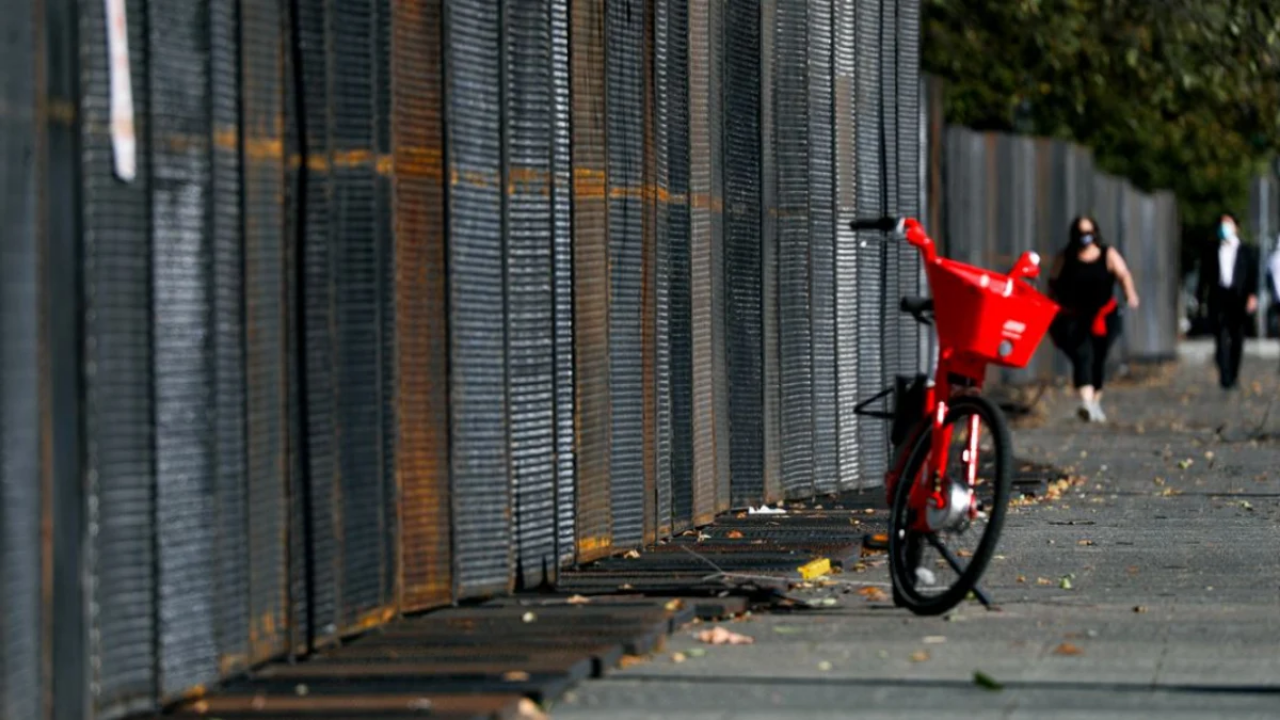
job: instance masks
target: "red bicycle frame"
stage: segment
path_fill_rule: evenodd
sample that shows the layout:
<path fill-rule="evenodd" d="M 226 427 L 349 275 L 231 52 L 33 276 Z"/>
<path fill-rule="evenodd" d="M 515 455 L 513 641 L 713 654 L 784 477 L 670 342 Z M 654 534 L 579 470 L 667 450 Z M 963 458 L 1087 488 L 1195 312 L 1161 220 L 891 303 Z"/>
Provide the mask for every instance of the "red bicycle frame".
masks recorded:
<path fill-rule="evenodd" d="M 945 422 L 956 384 L 975 390 L 982 389 L 988 364 L 1022 367 L 1028 362 L 1058 308 L 1024 281 L 1039 276 L 1039 257 L 1033 252 L 1024 252 L 1007 277 L 937 256 L 936 245 L 916 219 L 906 219 L 900 224 L 906 240 L 920 251 L 934 296 L 939 349 L 933 384 L 925 390 L 923 419 L 902 446 L 885 479 L 890 504 L 911 452 L 927 426 L 932 429 L 928 461 L 911 489 L 909 507 L 944 509 L 949 501 L 945 475 L 953 429 Z M 965 455 L 967 485 L 972 488 L 977 479 L 978 461 L 979 417 L 970 418 L 969 440 Z M 917 513 L 912 530 L 931 533 L 926 512 Z M 976 508 L 970 505 L 970 518 L 976 514 Z"/>

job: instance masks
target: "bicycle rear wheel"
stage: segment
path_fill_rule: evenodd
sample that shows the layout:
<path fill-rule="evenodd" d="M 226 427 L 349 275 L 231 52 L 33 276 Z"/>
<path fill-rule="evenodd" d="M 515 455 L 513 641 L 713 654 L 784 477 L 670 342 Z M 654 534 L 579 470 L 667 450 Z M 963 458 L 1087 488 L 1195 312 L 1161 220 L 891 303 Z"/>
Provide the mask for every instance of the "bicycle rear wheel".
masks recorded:
<path fill-rule="evenodd" d="M 894 494 L 889 523 L 889 555 L 895 602 L 922 616 L 943 614 L 961 602 L 976 585 L 995 552 L 1008 507 L 1012 478 L 1011 438 L 1006 421 L 998 407 L 983 397 L 956 398 L 943 422 L 952 430 L 945 476 L 948 482 L 968 483 L 970 476 L 977 505 L 977 516 L 930 532 L 912 530 L 916 511 L 909 506 L 910 487 L 917 481 L 930 456 L 932 429 L 920 434 Z"/>

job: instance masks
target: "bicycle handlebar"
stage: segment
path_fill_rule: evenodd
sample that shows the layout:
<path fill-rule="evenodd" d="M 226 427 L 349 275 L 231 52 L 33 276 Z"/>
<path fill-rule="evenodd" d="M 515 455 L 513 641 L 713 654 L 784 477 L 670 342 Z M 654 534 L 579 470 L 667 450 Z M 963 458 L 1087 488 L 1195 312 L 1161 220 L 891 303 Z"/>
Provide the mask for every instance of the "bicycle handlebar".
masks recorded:
<path fill-rule="evenodd" d="M 875 218 L 862 218 L 852 221 L 850 225 L 851 229 L 855 231 L 870 231 L 891 232 L 897 229 L 902 222 L 899 218 L 886 216 Z"/>
<path fill-rule="evenodd" d="M 905 217 L 901 218 L 886 216 L 877 218 L 863 218 L 854 220 L 850 224 L 851 229 L 855 231 L 878 231 L 891 234 L 896 239 L 902 239 L 919 249 L 926 263 L 933 262 L 937 256 L 936 249 L 932 240 L 917 220 Z"/>

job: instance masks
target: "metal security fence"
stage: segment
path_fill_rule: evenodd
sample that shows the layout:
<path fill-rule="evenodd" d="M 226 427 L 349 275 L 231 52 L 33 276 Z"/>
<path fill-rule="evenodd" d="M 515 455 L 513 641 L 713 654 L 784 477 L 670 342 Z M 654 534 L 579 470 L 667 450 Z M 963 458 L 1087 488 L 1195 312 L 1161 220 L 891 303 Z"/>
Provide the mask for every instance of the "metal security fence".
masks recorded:
<path fill-rule="evenodd" d="M 846 228 L 854 216 L 920 212 L 925 150 L 918 65 L 919 5 L 909 0 L 619 0 L 109 0 L 0 0 L 9 30 L 0 71 L 0 201 L 4 210 L 0 364 L 0 710 L 5 718 L 112 718 L 153 709 L 277 656 L 307 653 L 401 614 L 555 582 L 560 569 L 682 532 L 728 509 L 876 484 L 888 451 L 884 426 L 851 415 L 851 406 L 919 365 L 920 332 L 896 313 L 897 296 L 919 290 L 915 252 Z"/>
<path fill-rule="evenodd" d="M 977 132 L 951 126 L 943 131 L 944 150 L 934 156 L 934 171 L 944 178 L 940 201 L 944 227 L 940 234 L 948 257 L 993 268 L 1009 268 L 1024 250 L 1039 252 L 1046 270 L 1065 244 L 1071 219 L 1082 214 L 1096 218 L 1103 241 L 1120 249 L 1132 271 L 1142 303 L 1137 311 L 1125 309 L 1118 359 L 1130 362 L 1173 359 L 1179 332 L 1178 225 L 1176 202 L 1170 192 L 1142 193 L 1122 179 L 1096 171 L 1089 150 L 1052 140 Z M 1020 382 L 1047 378 L 1065 371 L 1065 361 L 1047 339 L 1027 369 L 1000 372 L 1005 381 Z"/>
<path fill-rule="evenodd" d="M 1278 312 L 1267 284 L 1267 263 L 1280 242 L 1280 178 L 1262 175 L 1251 182 L 1249 195 L 1248 218 L 1242 218 L 1242 223 L 1257 244 L 1262 262 L 1259 293 L 1260 309 L 1257 315 L 1259 337 L 1276 336 L 1280 331 L 1277 321 Z"/>

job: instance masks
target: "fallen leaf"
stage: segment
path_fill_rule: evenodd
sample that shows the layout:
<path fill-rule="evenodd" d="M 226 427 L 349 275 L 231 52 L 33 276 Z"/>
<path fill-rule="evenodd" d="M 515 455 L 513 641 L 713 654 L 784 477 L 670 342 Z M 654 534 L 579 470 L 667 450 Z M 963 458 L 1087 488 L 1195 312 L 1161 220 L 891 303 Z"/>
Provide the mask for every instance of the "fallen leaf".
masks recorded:
<path fill-rule="evenodd" d="M 1038 577 L 1036 581 L 1037 585 L 1044 586 L 1048 586 L 1052 584 L 1052 581 L 1047 578 Z"/>
<path fill-rule="evenodd" d="M 696 639 L 701 642 L 714 645 L 737 645 L 754 644 L 754 639 L 750 637 L 724 629 L 723 627 L 718 626 L 710 630 L 705 630 L 697 634 Z"/>
<path fill-rule="evenodd" d="M 531 679 L 529 673 L 524 671 L 510 671 L 505 673 L 504 673 L 502 677 L 505 682 L 527 682 Z"/>
<path fill-rule="evenodd" d="M 1068 642 L 1066 642 L 1059 645 L 1054 651 L 1055 654 L 1066 656 L 1077 656 L 1083 654 L 1083 650 L 1077 646 Z"/>
<path fill-rule="evenodd" d="M 309 695 L 309 689 L 307 685 L 303 684 L 299 684 L 295 686 L 295 694 L 300 697 L 305 697 Z"/>
<path fill-rule="evenodd" d="M 1069 590 L 1073 589 L 1070 576 L 1064 576 L 1059 580 L 1059 585 L 1060 589 Z"/>
<path fill-rule="evenodd" d="M 946 637 L 944 636 L 934 635 L 936 636 L 927 636 L 923 638 L 923 644 L 941 644 L 946 642 Z"/>
<path fill-rule="evenodd" d="M 1247 501 L 1240 501 L 1240 507 L 1247 511 L 1253 511 L 1254 507 Z"/>
<path fill-rule="evenodd" d="M 590 599 L 584 596 L 575 594 L 566 600 L 566 603 L 572 605 L 584 605 L 591 603 Z"/>
<path fill-rule="evenodd" d="M 922 650 L 914 652 L 910 657 L 911 662 L 925 662 L 930 659 L 930 655 L 927 651 Z"/>
<path fill-rule="evenodd" d="M 679 652 L 675 652 L 671 657 L 672 661 L 677 664 L 683 663 L 687 660 L 687 656 L 683 653 Z"/>
<path fill-rule="evenodd" d="M 1026 577 L 1023 575 L 1018 575 L 1016 578 L 1016 582 L 1021 584 L 1022 583 L 1026 583 Z"/>
<path fill-rule="evenodd" d="M 876 510 L 872 508 L 866 508 L 863 512 L 867 515 L 871 515 L 875 514 Z"/>
<path fill-rule="evenodd" d="M 832 664 L 828 661 L 822 661 L 818 663 L 818 669 L 823 672 L 827 672 L 832 670 Z"/>
<path fill-rule="evenodd" d="M 663 606 L 666 611 L 673 612 L 682 608 L 684 604 L 682 600 L 677 598 L 669 601 Z"/>
<path fill-rule="evenodd" d="M 707 652 L 705 648 L 691 648 L 684 652 L 687 655 L 693 658 L 697 658 L 705 656 Z"/>
<path fill-rule="evenodd" d="M 974 683 L 982 688 L 993 691 L 998 691 L 1003 689 L 1003 685 L 997 681 L 981 671 L 974 671 Z"/>
<path fill-rule="evenodd" d="M 1080 546 L 1095 546 L 1096 542 L 1092 540 L 1088 539 L 1083 539 L 1076 542 Z"/>
<path fill-rule="evenodd" d="M 800 628 L 789 626 L 775 626 L 773 629 L 775 633 L 785 635 L 796 634 L 801 632 Z"/>
<path fill-rule="evenodd" d="M 630 655 L 624 655 L 619 661 L 619 668 L 626 669 L 646 662 L 647 658 L 642 656 Z"/>
<path fill-rule="evenodd" d="M 532 700 L 528 698 L 522 698 L 519 703 L 516 720 L 548 720 L 548 715 Z"/>
<path fill-rule="evenodd" d="M 726 538 L 731 539 L 741 539 L 745 536 L 741 531 L 737 530 L 732 530 L 726 534 Z"/>
<path fill-rule="evenodd" d="M 532 623 L 536 621 L 536 615 L 532 612 L 526 612 L 522 617 L 522 621 L 525 623 Z"/>
<path fill-rule="evenodd" d="M 973 552 L 966 549 L 961 549 L 957 551 L 956 555 L 961 558 L 969 558 L 973 556 Z"/>
<path fill-rule="evenodd" d="M 1146 606 L 1138 605 L 1133 608 L 1133 612 L 1141 614 L 1142 613 L 1146 613 L 1148 609 Z"/>
<path fill-rule="evenodd" d="M 641 557 L 640 551 L 634 549 L 627 552 L 623 557 L 627 559 L 636 559 Z"/>
<path fill-rule="evenodd" d="M 1178 465 L 1180 469 L 1185 470 L 1189 468 L 1194 464 L 1194 460 L 1188 458 L 1179 462 Z"/>
<path fill-rule="evenodd" d="M 830 573 L 832 569 L 830 560 L 826 558 L 818 558 L 802 565 L 797 570 L 803 579 L 809 581 L 817 579 Z"/>
<path fill-rule="evenodd" d="M 878 587 L 872 586 L 867 586 L 857 590 L 858 594 L 864 597 L 870 602 L 884 602 L 889 599 L 888 595 Z"/>

